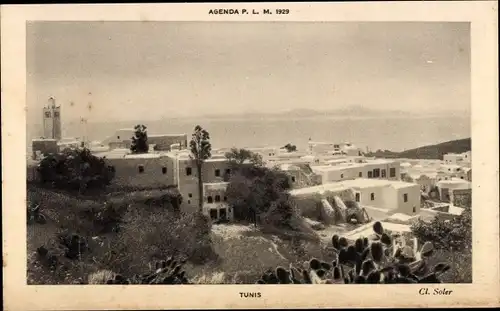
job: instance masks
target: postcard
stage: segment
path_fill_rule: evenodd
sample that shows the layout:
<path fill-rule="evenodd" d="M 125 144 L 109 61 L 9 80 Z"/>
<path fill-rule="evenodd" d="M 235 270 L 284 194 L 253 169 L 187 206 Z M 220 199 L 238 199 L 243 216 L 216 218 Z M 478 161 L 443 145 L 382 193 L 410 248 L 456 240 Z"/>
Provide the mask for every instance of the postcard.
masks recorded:
<path fill-rule="evenodd" d="M 496 306 L 500 305 L 498 159 L 498 5 L 497 1 L 410 2 L 99 4 L 2 5 L 2 186 L 4 301 L 7 310 L 186 309 L 396 307 L 445 307 Z"/>

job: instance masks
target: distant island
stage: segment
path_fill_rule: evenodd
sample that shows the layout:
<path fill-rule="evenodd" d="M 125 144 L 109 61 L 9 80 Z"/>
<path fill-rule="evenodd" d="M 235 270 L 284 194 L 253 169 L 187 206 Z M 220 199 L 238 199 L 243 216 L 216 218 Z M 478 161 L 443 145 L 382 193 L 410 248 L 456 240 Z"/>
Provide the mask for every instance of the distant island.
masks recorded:
<path fill-rule="evenodd" d="M 401 152 L 394 152 L 387 150 L 378 150 L 374 152 L 370 152 L 365 155 L 371 157 L 392 158 L 398 158 L 421 159 L 443 159 L 443 155 L 449 153 L 462 153 L 471 150 L 471 138 L 466 138 L 464 139 L 455 140 L 437 144 L 425 146 L 408 150 Z"/>

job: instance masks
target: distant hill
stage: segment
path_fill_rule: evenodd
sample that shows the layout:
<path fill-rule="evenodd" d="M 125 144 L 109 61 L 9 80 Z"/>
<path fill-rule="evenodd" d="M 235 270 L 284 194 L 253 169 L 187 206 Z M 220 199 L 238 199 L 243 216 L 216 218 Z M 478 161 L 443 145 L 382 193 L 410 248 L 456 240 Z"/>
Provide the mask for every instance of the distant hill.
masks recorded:
<path fill-rule="evenodd" d="M 218 114 L 206 114 L 202 117 L 213 119 L 222 119 L 239 117 L 250 118 L 259 118 L 263 119 L 268 118 L 278 118 L 282 119 L 291 118 L 299 118 L 322 117 L 328 116 L 349 117 L 360 117 L 367 116 L 376 117 L 399 116 L 414 116 L 415 112 L 410 112 L 395 110 L 386 110 L 372 109 L 360 106 L 349 107 L 326 110 L 302 109 L 293 109 L 285 111 L 275 112 L 250 112 L 227 114 L 222 115 Z"/>
<path fill-rule="evenodd" d="M 472 150 L 471 149 L 471 138 L 467 138 L 465 139 L 456 140 L 440 143 L 441 144 L 430 145 L 408 150 L 401 152 L 394 152 L 387 150 L 384 151 L 380 150 L 366 154 L 368 156 L 390 158 L 399 158 L 422 159 L 442 159 L 444 154 L 451 153 L 460 153 Z"/>

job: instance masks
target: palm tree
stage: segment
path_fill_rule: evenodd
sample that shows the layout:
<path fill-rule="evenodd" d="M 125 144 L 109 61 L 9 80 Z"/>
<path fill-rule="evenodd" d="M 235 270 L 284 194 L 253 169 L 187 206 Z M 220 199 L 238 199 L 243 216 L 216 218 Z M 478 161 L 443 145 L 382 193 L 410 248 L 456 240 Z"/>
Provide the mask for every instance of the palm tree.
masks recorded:
<path fill-rule="evenodd" d="M 209 133 L 201 127 L 202 126 L 197 125 L 194 130 L 190 143 L 191 159 L 195 161 L 196 166 L 198 175 L 199 208 L 199 212 L 202 213 L 203 211 L 203 188 L 202 169 L 204 161 L 211 157 L 211 146 Z"/>

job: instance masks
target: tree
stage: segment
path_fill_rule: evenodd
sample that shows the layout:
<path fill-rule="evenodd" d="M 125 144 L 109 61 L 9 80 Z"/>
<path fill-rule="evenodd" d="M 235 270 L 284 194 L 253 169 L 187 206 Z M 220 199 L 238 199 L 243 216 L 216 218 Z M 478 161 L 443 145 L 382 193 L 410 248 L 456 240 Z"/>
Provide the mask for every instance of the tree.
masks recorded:
<path fill-rule="evenodd" d="M 147 127 L 143 125 L 137 125 L 133 128 L 135 129 L 134 137 L 132 137 L 132 143 L 130 149 L 133 153 L 147 153 L 149 150 L 147 131 Z"/>
<path fill-rule="evenodd" d="M 228 200 L 228 204 L 233 207 L 235 219 L 247 221 L 253 221 L 256 226 L 259 219 L 259 215 L 263 215 L 265 220 L 276 219 L 281 218 L 280 225 L 286 225 L 290 219 L 290 213 L 292 213 L 292 208 L 288 199 L 288 195 L 287 191 L 291 188 L 288 177 L 285 173 L 275 169 L 250 165 L 238 167 L 231 176 L 226 193 Z"/>
<path fill-rule="evenodd" d="M 209 133 L 201 127 L 202 126 L 197 125 L 194 130 L 190 143 L 191 159 L 195 161 L 196 166 L 198 175 L 198 183 L 199 205 L 199 212 L 202 213 L 203 211 L 203 188 L 202 169 L 204 161 L 211 157 L 211 146 Z"/>
<path fill-rule="evenodd" d="M 232 148 L 230 151 L 225 153 L 225 156 L 233 166 L 239 166 L 246 163 L 259 167 L 264 165 L 263 159 L 261 155 L 253 152 L 249 150 L 245 149 Z"/>
<path fill-rule="evenodd" d="M 107 166 L 103 159 L 92 155 L 89 149 L 84 148 L 82 149 L 68 149 L 58 154 L 48 156 L 41 160 L 38 169 L 41 183 L 50 183 L 56 188 L 68 190 L 78 190 L 83 193 L 86 189 L 101 189 L 110 183 L 114 176 L 114 171 L 111 167 Z"/>
<path fill-rule="evenodd" d="M 285 149 L 288 151 L 286 152 L 293 152 L 297 151 L 297 147 L 296 146 L 289 143 L 287 144 L 282 148 Z"/>

